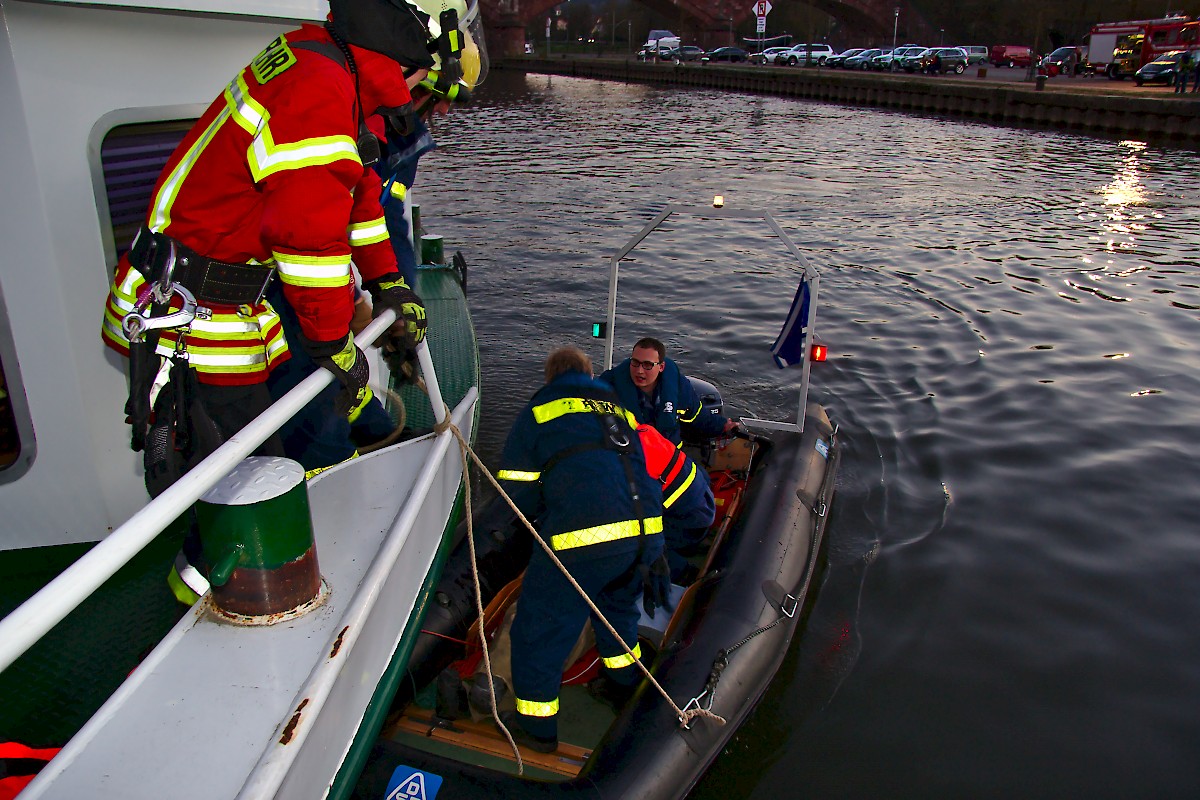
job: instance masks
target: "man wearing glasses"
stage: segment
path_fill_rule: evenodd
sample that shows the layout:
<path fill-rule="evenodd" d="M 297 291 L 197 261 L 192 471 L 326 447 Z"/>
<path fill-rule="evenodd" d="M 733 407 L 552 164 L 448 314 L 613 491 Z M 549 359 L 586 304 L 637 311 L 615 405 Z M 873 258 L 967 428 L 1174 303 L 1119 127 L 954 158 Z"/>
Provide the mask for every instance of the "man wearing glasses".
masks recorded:
<path fill-rule="evenodd" d="M 682 436 L 681 425 L 687 425 L 689 431 L 708 437 L 713 437 L 734 432 L 739 426 L 736 422 L 717 413 L 717 409 L 704 409 L 690 382 L 673 360 L 666 357 L 665 345 L 657 339 L 646 337 L 635 343 L 631 357 L 602 374 L 599 378 L 614 387 L 623 406 L 635 414 L 639 422 L 651 425 L 675 445 L 680 445 Z"/>

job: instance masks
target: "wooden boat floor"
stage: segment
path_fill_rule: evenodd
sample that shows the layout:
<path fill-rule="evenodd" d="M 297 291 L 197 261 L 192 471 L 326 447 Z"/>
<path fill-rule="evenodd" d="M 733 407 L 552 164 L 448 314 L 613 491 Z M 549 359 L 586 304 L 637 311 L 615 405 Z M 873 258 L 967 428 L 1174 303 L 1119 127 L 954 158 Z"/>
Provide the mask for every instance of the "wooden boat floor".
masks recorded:
<path fill-rule="evenodd" d="M 421 745 L 423 749 L 431 749 L 428 740 L 447 743 L 459 748 L 511 763 L 510 769 L 515 770 L 516 760 L 509 742 L 491 721 L 475 722 L 468 718 L 434 724 L 430 711 L 411 706 L 392 728 L 393 737 L 404 732 L 427 740 Z M 521 758 L 528 774 L 533 768 L 561 779 L 575 778 L 591 754 L 591 750 L 561 741 L 555 753 L 539 753 L 525 747 L 520 748 Z"/>

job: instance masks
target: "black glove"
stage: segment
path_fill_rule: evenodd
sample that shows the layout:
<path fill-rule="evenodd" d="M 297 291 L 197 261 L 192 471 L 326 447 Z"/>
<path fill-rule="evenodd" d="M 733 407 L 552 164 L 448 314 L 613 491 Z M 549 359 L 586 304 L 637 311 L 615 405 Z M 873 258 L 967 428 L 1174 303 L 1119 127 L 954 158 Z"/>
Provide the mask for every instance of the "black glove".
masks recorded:
<path fill-rule="evenodd" d="M 399 360 L 402 364 L 405 351 L 423 340 L 426 332 L 426 311 L 422 300 L 407 284 L 399 272 L 393 272 L 364 283 L 372 298 L 374 316 L 378 316 L 384 309 L 394 309 L 397 319 L 384 335 L 383 350 L 389 366 L 395 373 L 393 362 Z"/>
<path fill-rule="evenodd" d="M 670 602 L 670 588 L 671 584 L 670 570 L 665 552 L 659 556 L 653 563 L 639 565 L 643 578 L 643 608 L 649 616 L 653 617 L 656 608 L 672 609 Z"/>
<path fill-rule="evenodd" d="M 365 355 L 354 343 L 352 333 L 348 333 L 344 338 L 328 342 L 314 342 L 302 337 L 304 347 L 316 364 L 329 370 L 338 378 L 344 389 L 334 401 L 334 411 L 339 415 L 345 415 L 353 421 L 374 395 L 368 385 L 369 367 Z"/>

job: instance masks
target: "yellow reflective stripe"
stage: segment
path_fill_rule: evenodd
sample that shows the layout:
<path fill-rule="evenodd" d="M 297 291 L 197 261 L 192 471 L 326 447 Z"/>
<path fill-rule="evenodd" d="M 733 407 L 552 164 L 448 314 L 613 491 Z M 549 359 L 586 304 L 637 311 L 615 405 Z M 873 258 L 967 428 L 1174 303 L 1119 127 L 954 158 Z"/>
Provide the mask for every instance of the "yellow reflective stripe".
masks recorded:
<path fill-rule="evenodd" d="M 349 255 L 337 256 L 309 256 L 275 253 L 280 280 L 291 285 L 309 287 L 338 287 L 348 285 L 351 279 Z"/>
<path fill-rule="evenodd" d="M 532 482 L 540 480 L 540 472 L 531 472 L 515 470 L 508 470 L 502 469 L 497 472 L 497 478 L 501 480 Z"/>
<path fill-rule="evenodd" d="M 679 488 L 663 501 L 664 508 L 669 508 L 686 490 L 692 483 L 696 475 L 696 465 L 692 462 L 690 472 Z"/>
<path fill-rule="evenodd" d="M 387 240 L 389 236 L 384 217 L 373 220 L 351 224 L 348 228 L 348 238 L 351 246 L 363 246 Z"/>
<path fill-rule="evenodd" d="M 270 116 L 266 109 L 251 96 L 247 85 L 240 74 L 227 86 L 225 93 L 226 105 L 225 112 L 242 128 L 252 136 L 256 135 L 261 128 L 265 127 Z"/>
<path fill-rule="evenodd" d="M 330 465 L 305 471 L 305 479 L 310 480 L 323 472 L 350 461 L 359 457 L 360 455 L 356 449 L 352 454 L 352 455 L 340 462 Z"/>
<path fill-rule="evenodd" d="M 404 200 L 407 193 L 407 187 L 399 181 L 393 181 L 389 190 L 390 196 L 398 200 Z"/>
<path fill-rule="evenodd" d="M 148 225 L 154 232 L 161 232 L 171 224 L 171 209 L 180 189 L 201 155 L 219 131 L 231 117 L 227 108 L 218 114 L 204 131 L 196 140 L 172 170 L 155 196 Z"/>
<path fill-rule="evenodd" d="M 556 550 L 563 550 L 633 537 L 640 535 L 641 529 L 636 519 L 618 522 L 557 534 L 551 537 L 551 545 Z M 661 515 L 645 519 L 645 534 L 659 534 L 663 529 L 663 521 Z"/>
<path fill-rule="evenodd" d="M 559 707 L 559 702 L 558 698 L 548 702 L 533 701 L 516 698 L 515 702 L 518 713 L 526 716 L 541 717 L 549 717 L 554 716 L 558 713 Z"/>
<path fill-rule="evenodd" d="M 248 318 L 235 312 L 227 313 L 215 313 L 207 320 L 196 318 L 189 324 L 191 334 L 209 341 L 245 341 L 257 344 L 262 342 L 261 334 L 279 321 L 273 310 Z M 126 341 L 121 323 L 125 315 L 133 311 L 134 305 L 123 297 L 120 286 L 117 292 L 110 293 L 110 307 L 106 307 L 103 325 L 110 334 L 122 343 Z M 169 337 L 172 333 L 168 331 L 163 333 Z M 282 336 L 277 334 L 274 339 L 278 340 Z M 279 346 L 273 343 L 277 350 Z"/>
<path fill-rule="evenodd" d="M 689 417 L 684 416 L 689 413 L 687 409 L 681 409 L 677 411 L 680 421 L 689 423 L 694 421 L 698 417 L 701 410 L 702 410 L 702 406 L 697 406 L 696 411 Z"/>
<path fill-rule="evenodd" d="M 282 145 L 275 144 L 269 124 L 270 113 L 252 97 L 240 73 L 225 91 L 227 110 L 237 124 L 253 136 L 247 151 L 247 159 L 254 181 L 258 182 L 277 172 L 331 163 L 345 159 L 361 164 L 356 144 L 351 137 L 343 135 L 316 137 Z"/>
<path fill-rule="evenodd" d="M 534 407 L 532 411 L 536 422 L 540 424 L 551 421 L 567 414 L 580 413 L 613 414 L 624 417 L 631 427 L 636 428 L 638 423 L 634 415 L 614 403 L 586 398 L 567 397 L 545 403 Z"/>
<path fill-rule="evenodd" d="M 614 670 L 624 668 L 633 665 L 641 656 L 640 643 L 636 643 L 631 653 L 625 653 L 618 656 L 602 659 L 602 663 L 607 667 Z"/>

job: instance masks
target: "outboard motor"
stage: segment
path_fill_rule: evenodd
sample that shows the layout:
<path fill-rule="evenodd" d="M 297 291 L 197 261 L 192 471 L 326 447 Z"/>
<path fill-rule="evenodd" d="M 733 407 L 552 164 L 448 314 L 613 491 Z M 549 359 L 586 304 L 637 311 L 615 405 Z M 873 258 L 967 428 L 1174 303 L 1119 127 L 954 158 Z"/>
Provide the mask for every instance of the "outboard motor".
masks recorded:
<path fill-rule="evenodd" d="M 723 400 L 719 391 L 714 385 L 702 379 L 686 376 L 701 402 L 701 415 L 721 415 L 723 407 Z M 694 434 L 685 426 L 683 432 L 683 441 L 687 444 L 700 445 L 708 443 L 708 439 Z"/>

